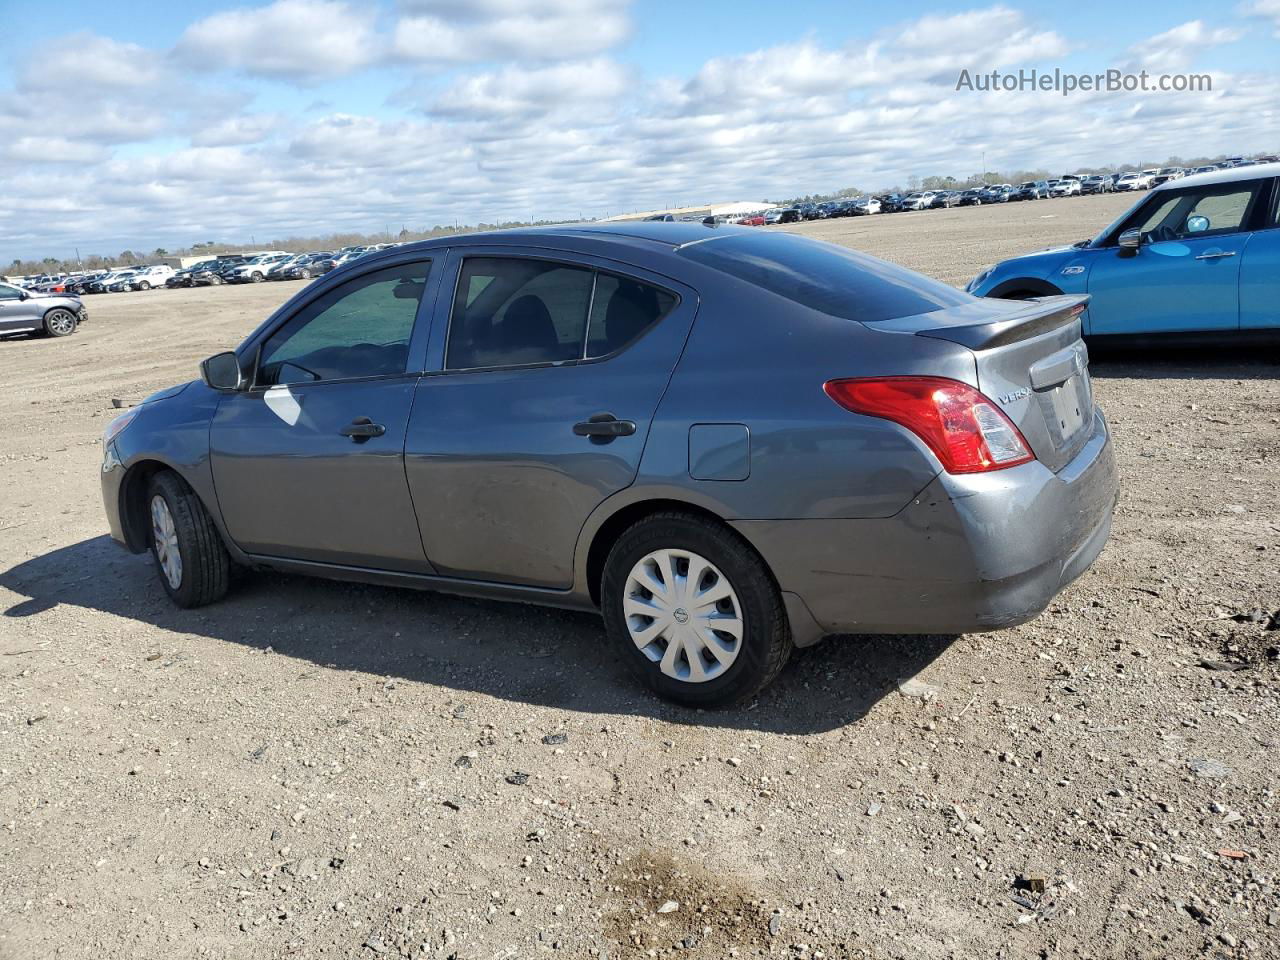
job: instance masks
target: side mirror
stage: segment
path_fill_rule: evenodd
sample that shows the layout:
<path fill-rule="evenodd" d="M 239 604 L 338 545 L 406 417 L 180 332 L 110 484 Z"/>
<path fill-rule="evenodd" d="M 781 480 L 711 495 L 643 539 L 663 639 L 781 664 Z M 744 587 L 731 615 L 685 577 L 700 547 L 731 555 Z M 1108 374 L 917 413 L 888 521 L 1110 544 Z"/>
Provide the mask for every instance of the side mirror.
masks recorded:
<path fill-rule="evenodd" d="M 1118 244 L 1122 249 L 1136 250 L 1141 246 L 1142 238 L 1142 231 L 1139 229 L 1130 229 L 1121 233 L 1118 238 Z"/>
<path fill-rule="evenodd" d="M 222 352 L 201 362 L 201 375 L 205 383 L 213 389 L 223 391 L 240 391 L 248 386 L 248 379 L 235 352 Z"/>
<path fill-rule="evenodd" d="M 19 300 L 24 301 L 30 299 L 31 295 L 28 291 L 24 289 L 20 293 Z"/>

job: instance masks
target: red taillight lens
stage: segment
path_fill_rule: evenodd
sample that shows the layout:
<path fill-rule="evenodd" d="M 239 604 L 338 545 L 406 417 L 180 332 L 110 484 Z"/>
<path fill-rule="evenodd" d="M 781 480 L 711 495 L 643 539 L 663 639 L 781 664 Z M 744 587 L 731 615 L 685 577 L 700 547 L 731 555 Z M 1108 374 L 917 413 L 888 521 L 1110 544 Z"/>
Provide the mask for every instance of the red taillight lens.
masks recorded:
<path fill-rule="evenodd" d="M 890 420 L 910 429 L 924 441 L 950 473 L 976 473 L 1007 468 L 1035 459 L 1019 430 L 990 399 L 969 385 L 945 377 L 897 377 L 832 380 L 824 384 L 824 391 L 840 406 L 853 412 Z"/>

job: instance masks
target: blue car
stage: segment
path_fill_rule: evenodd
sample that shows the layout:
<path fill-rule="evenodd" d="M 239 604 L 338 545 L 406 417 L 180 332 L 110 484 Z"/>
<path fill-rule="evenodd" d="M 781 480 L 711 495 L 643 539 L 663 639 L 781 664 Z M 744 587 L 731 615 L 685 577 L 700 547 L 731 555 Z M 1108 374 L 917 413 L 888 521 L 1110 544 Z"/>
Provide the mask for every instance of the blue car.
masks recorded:
<path fill-rule="evenodd" d="M 1280 330 L 1280 162 L 1200 174 L 1168 182 L 1156 188 L 1092 240 L 1007 260 L 979 273 L 965 288 L 974 295 L 1021 300 L 1065 294 L 1088 294 L 1092 298 L 1082 319 L 1084 335 L 1091 338 L 1159 334 L 1218 339 L 1226 334 L 1275 336 Z"/>

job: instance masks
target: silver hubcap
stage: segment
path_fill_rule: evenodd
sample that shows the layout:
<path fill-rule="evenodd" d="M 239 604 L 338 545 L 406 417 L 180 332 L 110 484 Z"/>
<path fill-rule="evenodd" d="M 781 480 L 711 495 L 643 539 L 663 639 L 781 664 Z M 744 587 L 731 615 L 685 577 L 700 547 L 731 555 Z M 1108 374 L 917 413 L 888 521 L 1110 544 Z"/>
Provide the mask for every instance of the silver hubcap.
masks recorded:
<path fill-rule="evenodd" d="M 667 676 L 686 682 L 706 682 L 723 674 L 735 661 L 742 647 L 743 625 L 740 603 L 728 579 L 711 563 L 693 552 L 674 549 L 654 551 L 637 562 L 627 578 L 623 603 L 627 627 L 635 646 Z"/>
<path fill-rule="evenodd" d="M 180 589 L 183 571 L 181 555 L 179 549 L 175 523 L 167 503 L 161 495 L 155 495 L 151 502 L 151 514 L 153 526 L 153 540 L 156 556 L 169 586 L 173 589 Z"/>
<path fill-rule="evenodd" d="M 49 320 L 49 325 L 56 333 L 63 334 L 69 333 L 73 327 L 74 323 L 74 319 L 71 314 L 64 311 L 57 311 L 50 315 Z"/>

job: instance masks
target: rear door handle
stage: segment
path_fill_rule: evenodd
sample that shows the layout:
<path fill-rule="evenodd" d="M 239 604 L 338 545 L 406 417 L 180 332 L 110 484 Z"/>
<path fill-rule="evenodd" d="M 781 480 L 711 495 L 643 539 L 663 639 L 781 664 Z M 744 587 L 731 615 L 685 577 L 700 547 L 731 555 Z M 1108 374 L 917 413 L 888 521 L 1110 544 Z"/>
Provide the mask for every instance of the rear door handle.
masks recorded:
<path fill-rule="evenodd" d="M 606 442 L 620 436 L 632 436 L 636 431 L 636 424 L 629 420 L 620 420 L 610 413 L 593 414 L 588 420 L 577 423 L 573 426 L 573 433 L 578 436 L 588 437 L 601 442 Z"/>
<path fill-rule="evenodd" d="M 1195 257 L 1196 260 L 1210 260 L 1236 256 L 1236 251 L 1222 251 L 1208 251 Z"/>
<path fill-rule="evenodd" d="M 384 425 L 372 422 L 369 417 L 358 417 L 339 431 L 340 435 L 351 438 L 355 442 L 361 442 L 370 438 L 385 435 L 386 429 Z"/>

